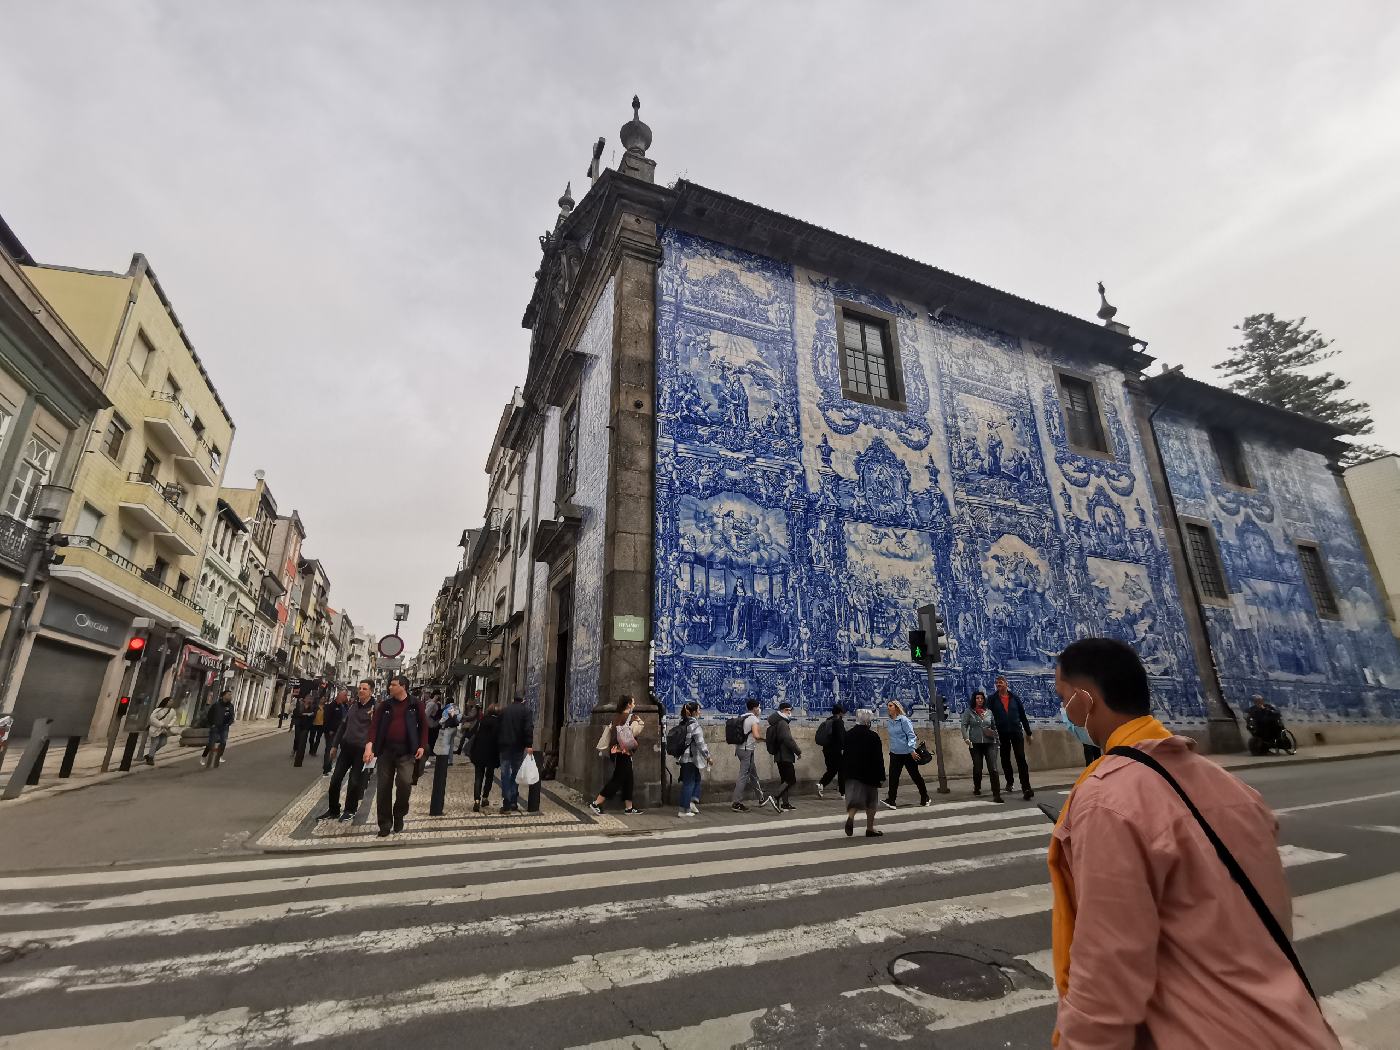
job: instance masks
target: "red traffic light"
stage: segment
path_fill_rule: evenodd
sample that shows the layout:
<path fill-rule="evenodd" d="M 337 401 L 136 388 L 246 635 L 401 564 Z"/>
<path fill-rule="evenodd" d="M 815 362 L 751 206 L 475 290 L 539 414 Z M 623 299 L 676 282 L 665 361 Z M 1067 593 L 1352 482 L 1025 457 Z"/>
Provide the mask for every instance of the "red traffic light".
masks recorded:
<path fill-rule="evenodd" d="M 125 660 L 133 662 L 139 660 L 143 654 L 147 643 L 147 638 L 140 636 L 135 636 L 128 640 L 125 656 Z"/>
<path fill-rule="evenodd" d="M 130 696 L 121 696 L 118 702 L 118 714 L 125 714 L 129 707 L 130 703 Z"/>

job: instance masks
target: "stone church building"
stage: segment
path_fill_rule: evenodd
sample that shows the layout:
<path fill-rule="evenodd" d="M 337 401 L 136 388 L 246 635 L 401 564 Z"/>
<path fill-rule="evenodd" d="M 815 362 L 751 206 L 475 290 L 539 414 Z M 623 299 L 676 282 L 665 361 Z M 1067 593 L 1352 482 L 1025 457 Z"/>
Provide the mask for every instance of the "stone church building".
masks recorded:
<path fill-rule="evenodd" d="M 1280 707 L 1304 743 L 1342 740 L 1400 719 L 1400 650 L 1337 472 L 1338 431 L 1166 371 L 1147 378 L 1152 359 L 1104 300 L 1097 321 L 1083 320 L 685 180 L 657 185 L 649 130 L 633 109 L 617 170 L 589 169 L 590 187 L 576 204 L 566 190 L 555 227 L 541 238 L 542 259 L 523 324 L 531 333 L 528 374 L 497 439 L 519 465 L 519 607 L 510 622 L 522 644 L 516 687 L 537 710 L 537 744 L 565 781 L 596 787 L 595 743 L 619 696 L 656 697 L 651 717 L 673 720 L 683 701 L 698 701 L 718 742 L 721 720 L 757 696 L 766 712 L 786 698 L 810 726 L 841 701 L 848 709 L 898 697 L 926 727 L 930 708 L 922 669 L 909 663 L 907 637 L 921 603 L 937 603 L 949 627 L 950 649 L 936 679 L 953 712 L 1004 672 L 1035 718 L 1054 717 L 1053 656 L 1073 639 L 1099 633 L 1133 644 L 1149 669 L 1160 716 L 1220 747 L 1239 747 L 1237 716 L 1256 690 Z M 1042 761 L 1070 756 L 1067 734 L 1044 733 Z M 649 752 L 637 769 L 643 781 L 658 781 L 661 754 Z"/>

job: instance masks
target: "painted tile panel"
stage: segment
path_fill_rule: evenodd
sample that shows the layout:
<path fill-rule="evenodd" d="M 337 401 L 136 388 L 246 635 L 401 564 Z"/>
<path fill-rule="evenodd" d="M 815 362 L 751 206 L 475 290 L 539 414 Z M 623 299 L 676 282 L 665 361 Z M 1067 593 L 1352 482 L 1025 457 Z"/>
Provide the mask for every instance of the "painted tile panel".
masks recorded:
<path fill-rule="evenodd" d="M 1384 618 L 1384 606 L 1335 479 L 1322 455 L 1240 435 L 1253 487 L 1244 489 L 1225 483 L 1205 427 L 1181 411 L 1163 410 L 1155 424 L 1179 512 L 1209 522 L 1214 530 L 1231 596 L 1230 606 L 1207 608 L 1208 628 L 1226 698 L 1233 706 L 1246 706 L 1252 693 L 1261 692 L 1293 721 L 1364 721 L 1400 719 L 1400 649 Z M 1319 617 L 1306 584 L 1296 545 L 1300 543 L 1315 544 L 1322 553 L 1341 610 L 1337 618 Z"/>
<path fill-rule="evenodd" d="M 769 706 L 785 698 L 815 718 L 837 701 L 863 707 L 891 697 L 928 710 L 924 671 L 907 660 L 907 634 L 922 603 L 938 601 L 951 630 L 950 660 L 938 671 L 939 690 L 956 705 L 1004 669 L 1037 718 L 1054 716 L 1053 656 L 1074 637 L 1104 632 L 1137 645 L 1152 672 L 1159 709 L 1180 724 L 1201 721 L 1205 712 L 1169 561 L 1119 372 L 959 322 L 933 320 L 923 308 L 815 273 L 668 230 L 658 277 L 655 670 L 656 693 L 670 711 L 692 698 L 712 713 L 737 712 L 751 694 Z M 902 362 L 905 412 L 844 399 L 835 337 L 837 305 L 891 316 Z M 1067 447 L 1054 368 L 1093 375 L 1113 450 L 1109 458 L 1084 457 Z"/>

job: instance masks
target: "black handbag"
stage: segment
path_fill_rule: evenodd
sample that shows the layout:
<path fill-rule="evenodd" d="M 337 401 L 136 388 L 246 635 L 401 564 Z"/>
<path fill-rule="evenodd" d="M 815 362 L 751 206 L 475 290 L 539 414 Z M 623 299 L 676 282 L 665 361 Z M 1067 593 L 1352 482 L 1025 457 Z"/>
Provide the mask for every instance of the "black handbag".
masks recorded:
<path fill-rule="evenodd" d="M 1273 940 L 1290 963 L 1313 1000 L 1317 1002 L 1317 996 L 1287 936 L 1270 910 L 1239 864 L 1178 783 L 1157 760 L 1145 752 L 1133 747 L 1120 746 L 1112 749 L 1109 754 L 1127 758 L 1151 768 L 1163 778 L 1182 800 L 1203 831 L 1233 879 L 1240 888 Z"/>
<path fill-rule="evenodd" d="M 917 744 L 911 756 L 916 765 L 922 766 L 927 764 L 932 760 L 933 756 L 924 743 L 920 740 Z"/>

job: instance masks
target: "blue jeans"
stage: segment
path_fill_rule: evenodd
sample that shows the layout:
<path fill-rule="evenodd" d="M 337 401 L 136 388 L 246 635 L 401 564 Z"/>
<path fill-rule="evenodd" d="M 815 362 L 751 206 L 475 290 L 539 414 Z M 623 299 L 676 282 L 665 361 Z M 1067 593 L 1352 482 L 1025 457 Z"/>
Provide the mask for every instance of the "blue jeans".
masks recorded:
<path fill-rule="evenodd" d="M 701 793 L 701 771 L 695 763 L 683 763 L 680 767 L 680 776 L 681 786 L 679 808 L 682 811 L 688 810 L 692 803 L 697 803 Z"/>
<path fill-rule="evenodd" d="M 504 752 L 500 754 L 499 775 L 503 809 L 518 809 L 519 793 L 516 777 L 524 759 L 524 749 L 518 751 Z"/>
<path fill-rule="evenodd" d="M 203 753 L 207 756 L 215 746 L 226 747 L 230 727 L 226 725 L 210 726 L 208 739 Z"/>

